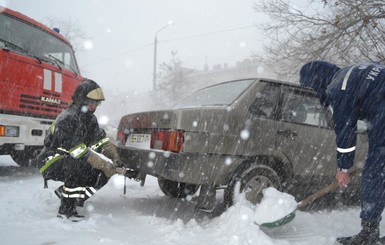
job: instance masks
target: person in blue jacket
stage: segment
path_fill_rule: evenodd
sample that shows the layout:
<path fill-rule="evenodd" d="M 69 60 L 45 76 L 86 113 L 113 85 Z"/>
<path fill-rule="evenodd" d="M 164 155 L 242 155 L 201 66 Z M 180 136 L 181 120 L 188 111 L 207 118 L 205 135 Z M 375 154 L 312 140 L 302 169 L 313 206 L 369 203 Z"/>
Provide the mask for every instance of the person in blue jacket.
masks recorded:
<path fill-rule="evenodd" d="M 362 171 L 362 178 L 361 189 L 362 193 L 361 202 L 361 231 L 355 236 L 336 238 L 340 244 L 376 244 L 379 240 L 379 225 L 385 205 L 385 66 L 379 63 L 369 62 L 340 68 L 333 64 L 323 61 L 312 61 L 304 65 L 300 71 L 300 86 L 311 88 L 316 91 L 322 105 L 332 107 L 337 150 L 337 168 L 336 179 L 340 187 L 346 187 L 350 181 L 349 169 L 353 166 L 356 146 L 357 132 L 357 120 L 365 120 L 368 124 L 368 131 L 369 147 L 365 164 Z"/>

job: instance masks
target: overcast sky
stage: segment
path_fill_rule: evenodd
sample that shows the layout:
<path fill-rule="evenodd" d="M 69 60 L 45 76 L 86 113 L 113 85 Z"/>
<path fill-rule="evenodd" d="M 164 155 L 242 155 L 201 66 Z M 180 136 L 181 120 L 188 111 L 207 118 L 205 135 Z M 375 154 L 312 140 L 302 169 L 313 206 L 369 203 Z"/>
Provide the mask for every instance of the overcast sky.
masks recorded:
<path fill-rule="evenodd" d="M 152 84 L 154 45 L 154 34 L 170 21 L 175 22 L 158 33 L 158 64 L 171 60 L 171 51 L 178 51 L 177 57 L 182 61 L 184 66 L 201 70 L 206 62 L 211 67 L 216 64 L 227 64 L 232 67 L 237 62 L 249 57 L 252 53 L 261 51 L 261 42 L 264 40 L 255 25 L 266 19 L 256 13 L 253 8 L 254 0 L 104 0 L 35 0 L 31 1 L 19 0 L 0 0 L 0 5 L 13 9 L 42 22 L 47 22 L 47 18 L 53 16 L 74 21 L 78 23 L 93 44 L 91 49 L 77 53 L 80 69 L 84 75 L 99 82 L 104 87 L 115 87 L 125 90 L 151 90 Z"/>

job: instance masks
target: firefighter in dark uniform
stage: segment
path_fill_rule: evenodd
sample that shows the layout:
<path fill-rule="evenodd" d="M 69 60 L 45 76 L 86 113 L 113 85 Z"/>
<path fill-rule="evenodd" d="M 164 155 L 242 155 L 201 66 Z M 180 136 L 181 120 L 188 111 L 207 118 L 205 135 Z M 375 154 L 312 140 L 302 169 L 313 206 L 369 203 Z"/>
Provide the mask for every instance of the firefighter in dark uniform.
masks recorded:
<path fill-rule="evenodd" d="M 73 101 L 69 108 L 61 113 L 50 127 L 50 132 L 47 136 L 44 143 L 45 147 L 37 159 L 41 172 L 45 181 L 49 180 L 62 181 L 64 185 L 55 190 L 55 194 L 61 198 L 61 203 L 58 213 L 58 217 L 69 219 L 75 221 L 85 217 L 77 213 L 76 206 L 82 206 L 85 200 L 92 196 L 95 192 L 106 184 L 111 176 L 117 173 L 124 175 L 129 178 L 136 177 L 136 172 L 124 168 L 120 166 L 120 161 L 116 146 L 109 141 L 104 130 L 99 127 L 96 117 L 94 113 L 98 105 L 105 100 L 103 93 L 101 89 L 96 82 L 86 79 L 79 84 L 72 97 Z"/>
<path fill-rule="evenodd" d="M 356 146 L 357 130 L 357 120 L 365 120 L 368 124 L 368 131 L 369 147 L 365 164 L 362 171 L 362 186 L 361 211 L 360 215 L 361 221 L 361 231 L 356 235 L 348 237 L 336 238 L 340 244 L 376 244 L 379 240 L 379 225 L 385 205 L 385 66 L 378 63 L 369 62 L 340 68 L 330 63 L 322 61 L 313 61 L 304 65 L 300 72 L 300 84 L 304 87 L 310 87 L 316 91 L 322 105 L 326 106 L 330 105 L 333 110 L 333 117 L 336 136 L 337 156 L 337 167 L 336 179 L 341 187 L 345 187 L 350 181 L 349 169 L 353 166 Z"/>

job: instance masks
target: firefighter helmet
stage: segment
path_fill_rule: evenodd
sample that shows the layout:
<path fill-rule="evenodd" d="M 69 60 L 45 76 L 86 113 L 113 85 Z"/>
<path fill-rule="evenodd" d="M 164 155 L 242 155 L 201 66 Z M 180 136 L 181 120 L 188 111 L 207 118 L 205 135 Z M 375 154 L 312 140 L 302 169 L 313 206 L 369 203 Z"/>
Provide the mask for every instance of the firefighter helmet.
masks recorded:
<path fill-rule="evenodd" d="M 73 103 L 76 104 L 82 105 L 87 104 L 91 102 L 98 102 L 103 101 L 105 100 L 102 89 L 100 87 L 95 81 L 88 79 L 84 79 L 78 86 L 75 90 L 75 91 L 72 97 Z"/>

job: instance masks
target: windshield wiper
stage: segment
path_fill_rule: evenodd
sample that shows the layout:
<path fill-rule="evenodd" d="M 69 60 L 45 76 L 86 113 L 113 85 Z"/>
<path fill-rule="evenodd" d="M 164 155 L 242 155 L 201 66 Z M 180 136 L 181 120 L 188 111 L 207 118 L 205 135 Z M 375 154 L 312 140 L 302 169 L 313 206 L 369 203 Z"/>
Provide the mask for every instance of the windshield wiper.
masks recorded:
<path fill-rule="evenodd" d="M 19 46 L 15 44 L 5 40 L 1 38 L 0 37 L 0 41 L 4 43 L 6 50 L 10 51 L 17 51 L 17 49 L 20 53 L 25 54 L 38 60 L 41 65 L 42 61 L 38 56 L 37 56 L 31 53 L 26 49 Z"/>
<path fill-rule="evenodd" d="M 58 66 L 60 70 L 62 70 L 62 66 L 67 67 L 75 74 L 78 75 L 77 71 L 72 67 L 68 65 L 67 65 L 61 60 L 50 54 L 44 57 L 37 56 L 31 53 L 26 49 L 15 44 L 0 38 L 0 42 L 3 42 L 6 50 L 13 51 L 15 52 L 24 54 L 34 58 L 39 61 L 40 65 L 42 62 L 42 61 L 49 62 L 53 64 Z"/>
<path fill-rule="evenodd" d="M 50 54 L 48 54 L 48 58 L 52 61 L 58 66 L 61 71 L 62 69 L 62 65 L 65 65 L 62 61 Z"/>
<path fill-rule="evenodd" d="M 68 65 L 64 62 L 56 57 L 50 54 L 47 55 L 54 60 L 56 64 L 60 67 L 61 70 L 62 68 L 59 64 L 59 63 L 65 67 L 68 67 L 74 74 L 78 75 L 78 74 L 72 67 Z"/>

